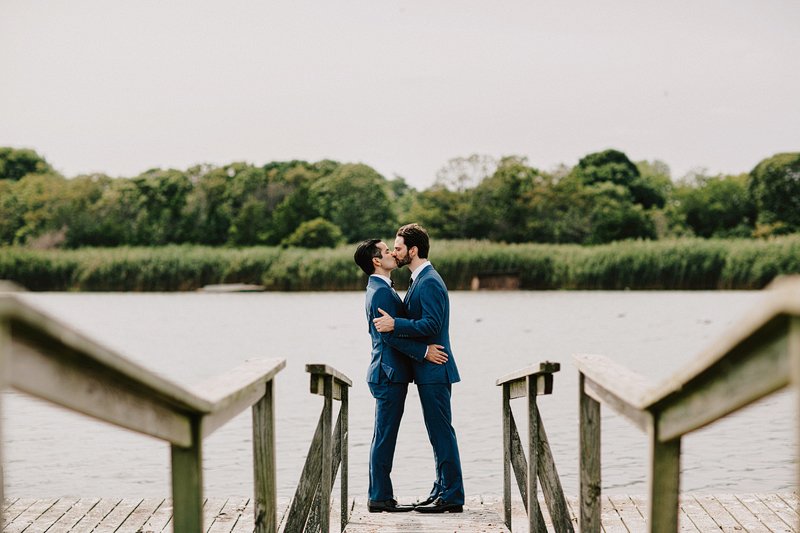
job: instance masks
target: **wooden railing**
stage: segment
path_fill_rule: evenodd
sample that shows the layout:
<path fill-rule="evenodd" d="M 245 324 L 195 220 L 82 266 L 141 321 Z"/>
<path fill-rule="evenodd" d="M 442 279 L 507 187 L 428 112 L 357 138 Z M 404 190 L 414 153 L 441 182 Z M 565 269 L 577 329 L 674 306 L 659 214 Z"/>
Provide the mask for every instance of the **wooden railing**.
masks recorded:
<path fill-rule="evenodd" d="M 352 381 L 345 375 L 326 365 L 308 364 L 305 370 L 310 373 L 310 392 L 324 397 L 323 408 L 296 491 L 291 503 L 283 530 L 284 533 L 319 532 L 329 533 L 330 525 L 330 507 L 331 493 L 339 466 L 341 462 L 341 509 L 340 530 L 344 531 L 349 518 L 348 499 L 348 396 Z M 333 400 L 339 400 L 341 404 L 335 428 L 331 433 L 333 406 Z"/>
<path fill-rule="evenodd" d="M 528 531 L 546 533 L 546 526 L 538 501 L 537 478 L 541 481 L 542 489 L 554 529 L 558 533 L 573 533 L 574 530 L 542 420 L 537 405 L 537 395 L 553 394 L 553 374 L 561 369 L 559 363 L 545 362 L 535 366 L 523 368 L 498 379 L 495 384 L 502 387 L 504 510 L 505 525 L 511 530 L 511 470 L 513 470 L 528 518 Z M 528 462 L 526 458 L 509 401 L 521 397 L 528 398 Z"/>
<path fill-rule="evenodd" d="M 275 433 L 274 428 L 273 378 L 286 365 L 283 359 L 253 360 L 199 386 L 183 388 L 128 360 L 13 296 L 0 296 L 0 367 L 4 385 L 109 423 L 166 441 L 171 445 L 173 511 L 173 530 L 177 533 L 196 533 L 202 530 L 202 439 L 247 408 L 252 406 L 253 420 L 254 488 L 255 530 L 260 533 L 276 531 Z"/>
<path fill-rule="evenodd" d="M 648 435 L 650 445 L 648 519 L 650 532 L 677 532 L 678 525 L 681 437 L 732 413 L 791 384 L 800 384 L 800 279 L 794 278 L 774 284 L 763 302 L 729 332 L 696 358 L 693 363 L 658 386 L 651 385 L 647 380 L 604 357 L 595 355 L 579 355 L 574 358 L 580 374 L 580 531 L 591 533 L 600 532 L 601 500 L 600 452 L 601 444 L 600 403 L 608 405 L 629 419 Z"/>

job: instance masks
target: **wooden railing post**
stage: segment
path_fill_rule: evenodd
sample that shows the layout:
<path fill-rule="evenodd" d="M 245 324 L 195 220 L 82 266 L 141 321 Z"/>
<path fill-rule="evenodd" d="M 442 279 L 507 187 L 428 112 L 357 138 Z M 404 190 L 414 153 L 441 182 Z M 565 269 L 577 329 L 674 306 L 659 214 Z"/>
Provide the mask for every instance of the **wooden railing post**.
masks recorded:
<path fill-rule="evenodd" d="M 330 498 L 337 471 L 341 464 L 341 507 L 342 513 L 340 526 L 343 531 L 349 519 L 347 500 L 348 452 L 348 388 L 353 384 L 347 376 L 326 365 L 306 365 L 306 371 L 310 373 L 310 389 L 312 394 L 322 395 L 324 399 L 323 407 L 295 493 L 288 511 L 283 533 L 317 532 L 328 533 L 330 526 Z M 331 430 L 333 405 L 333 400 L 339 400 L 341 404 L 335 429 Z"/>
<path fill-rule="evenodd" d="M 790 359 L 790 367 L 792 375 L 792 381 L 796 390 L 795 394 L 796 402 L 795 420 L 796 430 L 796 442 L 800 443 L 800 411 L 800 316 L 791 317 L 789 332 L 787 349 Z M 800 461 L 796 461 L 796 479 L 800 487 Z M 800 530 L 800 516 L 793 526 Z"/>
<path fill-rule="evenodd" d="M 199 421 L 195 420 L 192 424 L 192 436 L 193 444 L 188 447 L 184 447 L 172 444 L 171 448 L 172 476 L 173 514 L 173 532 L 178 533 L 190 533 L 203 531 L 202 516 L 202 456 L 200 428 Z"/>
<path fill-rule="evenodd" d="M 332 476 L 332 437 L 331 433 L 332 419 L 333 380 L 332 376 L 326 375 L 324 378 L 324 402 L 322 422 L 322 461 L 320 491 L 321 496 L 320 501 L 320 527 L 321 531 L 327 533 L 330 528 L 330 500 Z"/>
<path fill-rule="evenodd" d="M 650 444 L 650 469 L 648 493 L 648 521 L 650 533 L 676 533 L 678 529 L 680 482 L 680 464 L 681 442 L 680 437 L 662 443 L 658 437 L 658 422 L 655 418 L 648 429 Z"/>
<path fill-rule="evenodd" d="M 540 512 L 538 499 L 537 482 L 538 448 L 539 426 L 538 413 L 536 405 L 537 387 L 537 376 L 532 376 L 528 375 L 526 379 L 528 404 L 528 456 L 527 495 L 528 503 L 527 507 L 528 511 L 528 526 L 530 532 L 545 533 L 544 524 L 540 524 L 539 518 Z"/>
<path fill-rule="evenodd" d="M 349 429 L 349 388 L 343 387 L 341 393 L 340 418 L 340 430 L 338 434 L 341 459 L 341 470 L 340 495 L 341 499 L 340 518 L 340 530 L 343 532 L 349 520 L 348 489 L 349 467 L 348 453 Z"/>
<path fill-rule="evenodd" d="M 601 529 L 601 432 L 600 403 L 587 394 L 585 388 L 585 377 L 582 372 L 579 377 L 579 415 L 580 451 L 579 457 L 580 477 L 580 528 L 582 533 L 599 533 Z"/>
<path fill-rule="evenodd" d="M 503 475 L 504 515 L 504 521 L 509 530 L 511 529 L 511 430 L 510 383 L 504 383 L 502 386 L 502 413 L 503 435 Z"/>
<path fill-rule="evenodd" d="M 276 479 L 275 432 L 274 403 L 273 395 L 274 389 L 274 383 L 271 379 L 266 385 L 265 395 L 252 408 L 253 453 L 254 479 L 254 533 L 275 533 L 277 529 L 277 517 L 276 500 L 277 496 Z"/>
<path fill-rule="evenodd" d="M 503 464 L 504 520 L 507 527 L 511 530 L 511 475 L 513 471 L 528 517 L 528 530 L 533 533 L 546 533 L 546 527 L 539 503 L 537 486 L 539 481 L 556 533 L 574 533 L 566 502 L 537 404 L 537 396 L 553 394 L 553 373 L 559 371 L 560 363 L 544 362 L 538 365 L 520 369 L 497 380 L 495 385 L 502 386 Z M 527 453 L 529 460 L 525 458 L 525 448 L 521 442 L 509 400 L 523 397 L 528 398 L 528 434 Z"/>

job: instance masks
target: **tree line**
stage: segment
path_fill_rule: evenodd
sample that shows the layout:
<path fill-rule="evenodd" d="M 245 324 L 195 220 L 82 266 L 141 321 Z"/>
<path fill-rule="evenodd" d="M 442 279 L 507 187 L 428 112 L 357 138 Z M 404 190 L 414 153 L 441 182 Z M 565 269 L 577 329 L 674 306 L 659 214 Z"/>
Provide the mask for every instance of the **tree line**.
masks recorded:
<path fill-rule="evenodd" d="M 369 166 L 328 160 L 272 162 L 260 166 L 238 161 L 224 166 L 197 165 L 185 170 L 155 168 L 128 179 L 96 174 L 66 178 L 34 150 L 0 147 L 0 244 L 38 248 L 102 246 L 151 246 L 178 244 L 245 246 L 258 245 L 314 247 L 330 246 L 374 236 L 390 236 L 399 224 L 415 220 L 426 226 L 434 238 L 487 240 L 514 243 L 558 243 L 599 244 L 628 239 L 657 239 L 688 236 L 708 238 L 759 237 L 800 232 L 800 152 L 778 154 L 761 161 L 752 171 L 735 175 L 708 175 L 700 171 L 674 181 L 667 165 L 659 161 L 632 162 L 621 150 L 607 150 L 586 155 L 574 166 L 544 171 L 531 166 L 526 158 L 514 156 L 498 158 L 476 155 L 451 160 L 440 170 L 432 187 L 416 191 L 402 177 L 386 178 Z"/>

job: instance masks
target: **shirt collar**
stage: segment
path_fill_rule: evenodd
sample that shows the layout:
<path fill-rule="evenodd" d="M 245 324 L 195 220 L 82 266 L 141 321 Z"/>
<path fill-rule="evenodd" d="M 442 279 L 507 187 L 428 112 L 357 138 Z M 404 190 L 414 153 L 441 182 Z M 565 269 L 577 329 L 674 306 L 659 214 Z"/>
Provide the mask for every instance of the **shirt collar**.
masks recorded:
<path fill-rule="evenodd" d="M 377 274 L 373 274 L 369 277 L 373 277 L 378 278 L 384 280 L 391 288 L 392 286 L 392 280 L 388 277 L 383 275 Z"/>
<path fill-rule="evenodd" d="M 425 262 L 420 265 L 416 270 L 411 273 L 411 281 L 415 281 L 419 274 L 427 267 L 432 266 L 430 262 L 431 261 L 425 260 Z"/>

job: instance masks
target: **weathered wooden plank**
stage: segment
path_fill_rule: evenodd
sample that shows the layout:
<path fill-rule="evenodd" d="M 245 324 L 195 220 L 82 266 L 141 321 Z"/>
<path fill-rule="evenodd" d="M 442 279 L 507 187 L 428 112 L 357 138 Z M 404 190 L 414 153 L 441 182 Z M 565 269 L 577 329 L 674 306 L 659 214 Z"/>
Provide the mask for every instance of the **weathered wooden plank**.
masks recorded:
<path fill-rule="evenodd" d="M 586 377 L 584 381 L 584 389 L 587 395 L 601 403 L 605 404 L 624 416 L 640 429 L 646 431 L 652 420 L 652 416 L 649 412 L 641 410 L 640 408 L 627 402 L 624 398 L 618 396 L 615 392 L 608 390 Z"/>
<path fill-rule="evenodd" d="M 17 500 L 18 502 L 19 498 L 9 498 L 3 500 L 2 508 L 4 513 L 11 505 L 13 505 Z"/>
<path fill-rule="evenodd" d="M 25 529 L 25 533 L 43 533 L 51 529 L 53 525 L 77 503 L 78 498 L 60 498 L 56 503 L 35 520 L 35 522 Z"/>
<path fill-rule="evenodd" d="M 115 533 L 140 533 L 143 527 L 163 503 L 165 498 L 144 498 L 130 515 L 124 520 Z"/>
<path fill-rule="evenodd" d="M 30 498 L 18 498 L 4 510 L 2 518 L 2 526 L 4 527 L 18 517 L 22 513 L 35 503 L 38 499 Z"/>
<path fill-rule="evenodd" d="M 435 515 L 416 513 L 382 513 L 372 514 L 367 511 L 365 501 L 359 500 L 355 504 L 350 522 L 345 530 L 346 533 L 381 533 L 385 532 L 402 533 L 451 533 L 455 532 L 464 533 L 475 533 L 479 532 L 494 533 L 510 533 L 499 514 L 488 507 L 465 505 L 464 513 Z"/>
<path fill-rule="evenodd" d="M 160 533 L 164 531 L 172 531 L 171 522 L 173 511 L 172 499 L 165 499 L 161 504 L 148 519 L 142 527 L 142 532 L 147 532 Z"/>
<path fill-rule="evenodd" d="M 57 519 L 47 531 L 47 533 L 65 533 L 72 530 L 73 526 L 101 500 L 98 498 L 83 498 L 78 500 L 75 504 Z"/>
<path fill-rule="evenodd" d="M 574 533 L 574 528 L 571 522 L 566 504 L 566 500 L 546 433 L 541 415 L 538 409 L 534 404 L 538 421 L 538 460 L 539 478 L 541 482 L 543 495 L 556 533 Z"/>
<path fill-rule="evenodd" d="M 728 358 L 728 354 L 742 349 L 752 338 L 766 332 L 777 325 L 789 316 L 800 316 L 800 276 L 793 277 L 770 286 L 771 290 L 765 291 L 763 299 L 741 320 L 732 326 L 711 345 L 691 359 L 690 362 L 654 389 L 646 402 L 651 405 L 658 400 L 682 389 L 723 360 Z"/>
<path fill-rule="evenodd" d="M 608 497 L 603 497 L 601 505 L 601 520 L 604 533 L 629 533 L 629 530 L 626 526 L 619 512 Z"/>
<path fill-rule="evenodd" d="M 149 396 L 160 396 L 172 404 L 186 409 L 206 412 L 210 410 L 208 402 L 196 396 L 182 387 L 96 342 L 67 325 L 32 306 L 10 295 L 0 295 L 0 322 L 10 321 L 13 342 L 23 342 L 44 354 L 58 353 L 79 361 L 81 365 L 106 368 L 110 376 L 123 377 L 128 380 L 137 382 L 142 389 L 147 389 Z"/>
<path fill-rule="evenodd" d="M 497 379 L 495 385 L 500 386 L 506 383 L 512 382 L 520 380 L 524 381 L 529 375 L 550 374 L 560 371 L 560 363 L 556 362 L 546 361 L 518 369 Z M 552 390 L 549 392 L 539 391 L 538 394 L 550 394 Z"/>
<path fill-rule="evenodd" d="M 553 378 L 552 374 L 536 374 L 529 376 L 530 379 L 535 380 L 537 387 L 537 395 L 543 395 L 552 394 L 553 386 Z M 529 395 L 527 380 L 529 378 L 519 378 L 519 379 L 505 383 L 508 385 L 511 399 L 526 397 Z"/>
<path fill-rule="evenodd" d="M 207 531 L 216 519 L 220 516 L 222 511 L 228 500 L 228 498 L 223 498 L 216 497 L 212 498 L 207 498 L 204 503 L 202 511 L 203 525 L 203 529 L 200 531 Z"/>
<path fill-rule="evenodd" d="M 646 378 L 617 363 L 608 357 L 595 354 L 579 354 L 573 356 L 573 361 L 579 372 L 599 387 L 613 394 L 623 402 L 637 410 L 641 410 L 646 404 L 644 399 L 650 396 L 654 385 Z"/>
<path fill-rule="evenodd" d="M 329 365 L 321 364 L 308 364 L 304 367 L 309 374 L 316 375 L 331 376 L 336 381 L 347 386 L 352 386 L 352 382 L 349 377 Z"/>
<path fill-rule="evenodd" d="M 795 510 L 787 504 L 776 494 L 756 494 L 755 496 L 757 497 L 794 531 L 798 531 L 798 525 L 800 522 L 800 517 Z"/>
<path fill-rule="evenodd" d="M 786 386 L 789 381 L 789 365 L 786 319 L 781 329 L 771 328 L 767 331 L 759 332 L 726 355 L 725 359 L 683 385 L 681 389 L 655 403 L 654 407 L 660 411 L 660 435 L 662 439 L 669 439 L 700 428 Z"/>
<path fill-rule="evenodd" d="M 280 370 L 284 368 L 286 363 L 285 359 L 275 359 L 250 360 L 217 377 L 190 388 L 199 396 L 212 403 L 212 411 L 203 417 L 203 426 L 202 433 L 205 438 L 215 430 L 264 397 L 266 386 Z"/>
<path fill-rule="evenodd" d="M 704 509 L 692 496 L 681 498 L 680 506 L 682 510 L 686 515 L 691 520 L 695 527 L 701 531 L 706 532 L 719 531 L 719 526 L 707 513 Z"/>
<path fill-rule="evenodd" d="M 171 442 L 186 445 L 190 443 L 189 423 L 187 417 L 175 411 L 150 391 L 125 376 L 110 377 L 106 368 L 99 366 L 80 366 L 65 356 L 50 352 L 48 347 L 30 345 L 15 338 L 12 347 L 12 356 L 9 373 L 12 386 L 27 393 L 92 417 L 141 433 Z"/>
<path fill-rule="evenodd" d="M 733 494 L 719 494 L 712 497 L 717 501 L 734 520 L 742 527 L 744 531 L 757 531 L 764 530 L 764 526 L 752 512 Z"/>
<path fill-rule="evenodd" d="M 114 533 L 134 511 L 143 500 L 141 499 L 124 499 L 115 506 L 113 510 L 105 516 L 101 522 L 92 531 L 92 533 Z"/>
<path fill-rule="evenodd" d="M 322 433 L 321 450 L 321 476 L 319 488 L 320 498 L 318 509 L 319 509 L 319 519 L 320 528 L 322 532 L 328 533 L 330 529 L 330 502 L 332 474 L 332 456 L 333 452 L 332 433 L 332 427 L 333 377 L 326 377 L 324 385 L 323 429 Z"/>
<path fill-rule="evenodd" d="M 57 499 L 42 499 L 36 501 L 17 516 L 3 528 L 4 533 L 20 533 L 31 526 L 34 522 L 57 502 Z"/>
<path fill-rule="evenodd" d="M 704 513 L 711 518 L 719 530 L 727 532 L 742 531 L 742 525 L 726 510 L 724 506 L 711 495 L 699 494 L 685 495 L 681 501 L 688 501 L 691 497 Z"/>
<path fill-rule="evenodd" d="M 254 514 L 253 507 L 254 503 L 252 499 L 250 499 L 243 508 L 241 514 L 237 520 L 230 533 L 254 533 L 254 528 L 253 518 Z M 286 506 L 282 507 L 286 509 Z"/>
<path fill-rule="evenodd" d="M 112 499 L 102 499 L 87 512 L 73 527 L 75 531 L 92 531 L 108 514 L 112 512 L 115 507 L 122 501 L 116 497 Z"/>
<path fill-rule="evenodd" d="M 681 508 L 678 515 L 678 530 L 682 533 L 696 533 L 699 531 Z M 630 497 L 641 513 L 645 516 L 645 520 L 647 521 L 648 500 L 637 495 L 631 495 Z M 648 529 L 648 531 L 658 531 L 653 529 Z M 700 532 L 703 533 L 709 533 L 707 532 Z"/>
<path fill-rule="evenodd" d="M 582 533 L 598 533 L 601 528 L 601 430 L 600 403 L 586 394 L 585 389 L 585 377 L 582 372 L 579 376 L 579 428 L 580 448 L 579 457 L 580 479 L 580 529 Z"/>
<path fill-rule="evenodd" d="M 523 448 L 512 412 L 509 414 L 511 445 L 510 456 L 512 467 L 518 487 L 529 522 L 530 520 L 530 514 L 528 508 L 529 499 L 528 498 L 528 485 L 527 481 L 528 471 L 527 462 Z M 537 505 L 538 523 L 543 523 L 543 519 L 541 510 Z"/>
<path fill-rule="evenodd" d="M 787 524 L 757 497 L 751 494 L 737 495 L 737 499 L 754 514 L 759 521 L 767 528 L 774 533 L 780 533 L 793 532 L 793 529 Z"/>
<path fill-rule="evenodd" d="M 797 493 L 778 493 L 777 496 L 781 498 L 787 505 L 800 515 L 800 495 Z"/>
<path fill-rule="evenodd" d="M 646 522 L 642 513 L 634 503 L 628 496 L 613 495 L 609 495 L 608 499 L 610 503 L 616 511 L 622 522 L 629 532 L 639 532 L 646 531 Z"/>
<path fill-rule="evenodd" d="M 240 497 L 238 498 L 229 498 L 216 516 L 215 515 L 207 528 L 207 533 L 230 533 L 244 511 L 249 499 Z"/>

